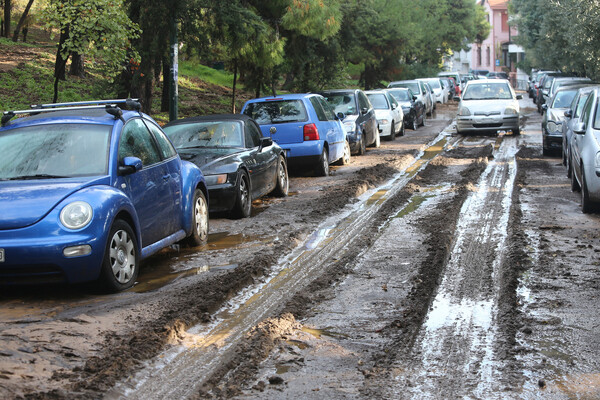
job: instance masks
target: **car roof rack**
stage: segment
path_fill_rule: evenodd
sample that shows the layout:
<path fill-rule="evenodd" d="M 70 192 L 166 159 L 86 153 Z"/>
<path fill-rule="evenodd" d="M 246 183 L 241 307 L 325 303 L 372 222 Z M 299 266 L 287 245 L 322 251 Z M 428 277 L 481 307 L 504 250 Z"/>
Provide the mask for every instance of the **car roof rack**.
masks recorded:
<path fill-rule="evenodd" d="M 1 125 L 4 126 L 14 117 L 19 114 L 30 114 L 35 115 L 44 112 L 50 112 L 72 110 L 100 109 L 104 108 L 108 113 L 116 118 L 122 119 L 122 111 L 118 106 L 118 104 L 126 104 L 127 107 L 135 111 L 140 111 L 141 105 L 137 99 L 126 99 L 104 100 L 74 102 L 31 105 L 31 109 L 27 110 L 23 110 L 5 111 L 2 116 L 1 121 Z"/>

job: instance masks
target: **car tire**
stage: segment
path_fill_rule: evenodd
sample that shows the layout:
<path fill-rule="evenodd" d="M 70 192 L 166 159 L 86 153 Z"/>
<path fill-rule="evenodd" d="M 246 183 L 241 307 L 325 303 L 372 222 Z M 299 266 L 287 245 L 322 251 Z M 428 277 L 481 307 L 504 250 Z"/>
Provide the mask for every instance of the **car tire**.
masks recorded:
<path fill-rule="evenodd" d="M 418 129 L 418 124 L 417 115 L 415 114 L 412 119 L 412 126 L 411 128 L 414 132 L 415 131 Z"/>
<path fill-rule="evenodd" d="M 239 219 L 240 218 L 245 218 L 250 216 L 252 207 L 250 183 L 247 172 L 243 170 L 238 173 L 239 178 L 238 183 L 236 189 L 236 200 L 233 208 L 231 213 L 233 218 Z"/>
<path fill-rule="evenodd" d="M 277 174 L 276 178 L 277 180 L 275 189 L 273 190 L 273 194 L 278 197 L 285 197 L 288 195 L 289 187 L 289 177 L 287 167 L 287 163 L 284 157 L 280 155 L 278 158 Z"/>
<path fill-rule="evenodd" d="M 403 120 L 402 125 L 399 135 L 401 136 L 404 136 L 405 134 L 405 123 Z"/>
<path fill-rule="evenodd" d="M 316 175 L 319 176 L 328 176 L 329 174 L 329 170 L 328 153 L 327 148 L 324 147 L 318 164 L 315 170 Z"/>
<path fill-rule="evenodd" d="M 566 158 L 566 162 L 567 178 L 571 178 L 572 173 L 572 169 L 571 165 L 570 158 L 568 155 Z"/>
<path fill-rule="evenodd" d="M 424 115 L 421 119 L 420 126 L 425 126 L 425 120 Z"/>
<path fill-rule="evenodd" d="M 392 141 L 395 140 L 396 133 L 395 132 L 395 124 L 393 120 L 392 123 L 391 128 L 390 135 L 387 139 L 388 141 Z"/>
<path fill-rule="evenodd" d="M 340 165 L 347 165 L 350 163 L 351 159 L 351 155 L 350 146 L 347 140 L 346 139 L 344 146 L 344 150 L 342 158 L 335 164 Z"/>
<path fill-rule="evenodd" d="M 376 134 L 375 143 L 374 141 L 373 147 L 378 148 L 379 148 L 381 143 L 381 139 L 379 131 L 377 131 Z"/>
<path fill-rule="evenodd" d="M 100 281 L 105 290 L 112 293 L 118 292 L 129 288 L 133 286 L 137 278 L 139 270 L 139 259 L 137 243 L 137 239 L 130 225 L 123 220 L 117 219 L 114 222 L 109 232 L 101 268 Z"/>
<path fill-rule="evenodd" d="M 572 192 L 575 192 L 580 190 L 580 186 L 578 182 L 577 183 L 576 175 L 574 170 L 572 170 L 571 173 L 570 183 L 571 183 L 570 187 Z M 572 161 L 571 159 L 571 163 L 572 165 Z"/>
<path fill-rule="evenodd" d="M 596 204 L 590 200 L 585 176 L 585 172 L 582 165 L 582 172 L 581 195 L 581 202 L 582 212 L 587 214 L 593 212 L 596 208 Z"/>
<path fill-rule="evenodd" d="M 365 135 L 364 131 L 361 135 L 361 138 L 359 144 L 359 148 L 357 154 L 360 155 L 364 155 L 366 152 L 366 144 L 365 139 Z"/>
<path fill-rule="evenodd" d="M 194 192 L 194 197 L 191 210 L 192 233 L 183 241 L 187 246 L 194 247 L 200 246 L 206 244 L 208 239 L 209 221 L 208 203 L 204 194 L 199 188 L 196 188 Z"/>

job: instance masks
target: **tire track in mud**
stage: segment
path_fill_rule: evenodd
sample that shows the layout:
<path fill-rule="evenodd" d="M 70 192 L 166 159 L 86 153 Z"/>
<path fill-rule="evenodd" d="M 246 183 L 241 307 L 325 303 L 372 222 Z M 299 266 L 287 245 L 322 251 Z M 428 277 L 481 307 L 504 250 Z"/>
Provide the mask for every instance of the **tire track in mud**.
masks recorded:
<path fill-rule="evenodd" d="M 186 397 L 202 389 L 202 385 L 216 381 L 211 375 L 227 375 L 232 359 L 236 359 L 236 344 L 256 322 L 247 323 L 248 318 L 259 321 L 266 315 L 272 315 L 274 309 L 280 308 L 286 300 L 285 293 L 280 293 L 273 297 L 272 291 L 297 292 L 303 286 L 323 272 L 318 269 L 327 270 L 332 263 L 337 264 L 337 256 L 333 257 L 334 251 L 347 247 L 356 235 L 356 230 L 369 223 L 373 216 L 382 214 L 380 210 L 388 195 L 392 197 L 400 191 L 404 185 L 420 168 L 425 168 L 427 161 L 417 162 L 418 168 L 404 177 L 397 178 L 402 184 L 395 183 L 381 195 L 379 191 L 366 200 L 367 209 L 357 214 L 351 213 L 334 228 L 327 228 L 337 232 L 325 238 L 321 247 L 318 243 L 316 253 L 312 254 L 304 249 L 297 260 L 293 254 L 284 265 L 286 268 L 266 282 L 266 286 L 254 289 L 246 294 L 246 299 L 251 308 L 244 305 L 240 308 L 224 309 L 221 314 L 228 315 L 225 320 L 219 321 L 191 333 L 190 351 L 163 355 L 168 360 L 167 364 L 159 363 L 149 370 L 147 375 L 138 375 L 132 379 L 137 383 L 134 388 L 120 385 L 109 394 L 110 398 L 125 396 L 131 398 L 161 398 L 165 396 Z M 439 142 L 445 143 L 447 135 L 443 134 L 430 143 L 431 147 L 440 146 Z M 267 299 L 264 305 L 260 299 L 263 297 Z M 281 286 L 280 277 L 284 284 L 291 287 Z M 256 309 L 258 303 L 264 309 Z M 433 153 L 427 155 L 427 150 L 424 155 L 433 157 Z M 384 217 L 390 217 L 387 210 Z M 303 267 L 298 271 L 298 265 Z"/>
<path fill-rule="evenodd" d="M 499 336 L 498 314 L 500 297 L 502 293 L 502 265 L 507 251 L 506 244 L 511 207 L 511 200 L 516 172 L 515 159 L 517 148 L 515 140 L 511 138 L 504 140 L 478 182 L 462 205 L 441 281 L 419 333 L 413 337 L 414 342 L 410 347 L 410 356 L 393 363 L 391 368 L 395 371 L 391 377 L 397 383 L 386 393 L 393 398 L 456 398 L 468 396 L 489 398 L 500 389 L 496 386 L 502 381 L 498 371 L 504 369 L 503 361 L 496 356 L 496 344 Z"/>

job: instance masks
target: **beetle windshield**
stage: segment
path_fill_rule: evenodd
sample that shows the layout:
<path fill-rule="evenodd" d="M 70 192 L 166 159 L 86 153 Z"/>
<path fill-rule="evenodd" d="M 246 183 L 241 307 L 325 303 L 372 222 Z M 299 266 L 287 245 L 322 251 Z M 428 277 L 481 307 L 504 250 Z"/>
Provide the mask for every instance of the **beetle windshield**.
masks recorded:
<path fill-rule="evenodd" d="M 340 112 L 344 113 L 346 115 L 357 115 L 357 111 L 356 102 L 354 98 L 354 93 L 337 93 L 333 94 L 325 94 L 324 96 L 328 103 L 333 107 L 336 114 Z"/>
<path fill-rule="evenodd" d="M 306 121 L 308 118 L 307 112 L 301 100 L 267 100 L 269 101 L 250 103 L 244 111 L 245 114 L 250 116 L 259 124 L 270 124 L 296 122 Z"/>
<path fill-rule="evenodd" d="M 0 180 L 38 179 L 64 177 L 107 175 L 110 134 L 113 126 L 85 124 L 48 124 L 13 129 L 0 132 L 0 148 L 3 154 L 0 158 Z"/>
<path fill-rule="evenodd" d="M 241 122 L 237 121 L 203 121 L 196 122 L 177 124 L 165 127 L 164 131 L 171 140 L 177 149 L 193 148 L 200 147 L 243 147 L 243 127 Z"/>

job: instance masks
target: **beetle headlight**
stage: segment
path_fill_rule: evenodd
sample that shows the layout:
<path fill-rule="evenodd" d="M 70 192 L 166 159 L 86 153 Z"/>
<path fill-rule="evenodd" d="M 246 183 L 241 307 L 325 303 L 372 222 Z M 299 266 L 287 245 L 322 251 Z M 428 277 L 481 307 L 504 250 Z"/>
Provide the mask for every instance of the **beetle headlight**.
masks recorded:
<path fill-rule="evenodd" d="M 518 113 L 516 109 L 512 107 L 507 107 L 504 111 L 504 115 L 510 116 L 517 115 L 518 115 Z"/>
<path fill-rule="evenodd" d="M 461 116 L 470 116 L 471 114 L 470 110 L 466 107 L 460 107 L 458 115 Z"/>
<path fill-rule="evenodd" d="M 60 214 L 60 221 L 66 228 L 74 230 L 80 229 L 86 226 L 91 220 L 93 215 L 93 211 L 91 206 L 87 203 L 82 201 L 76 201 L 69 204 L 63 208 Z"/>

